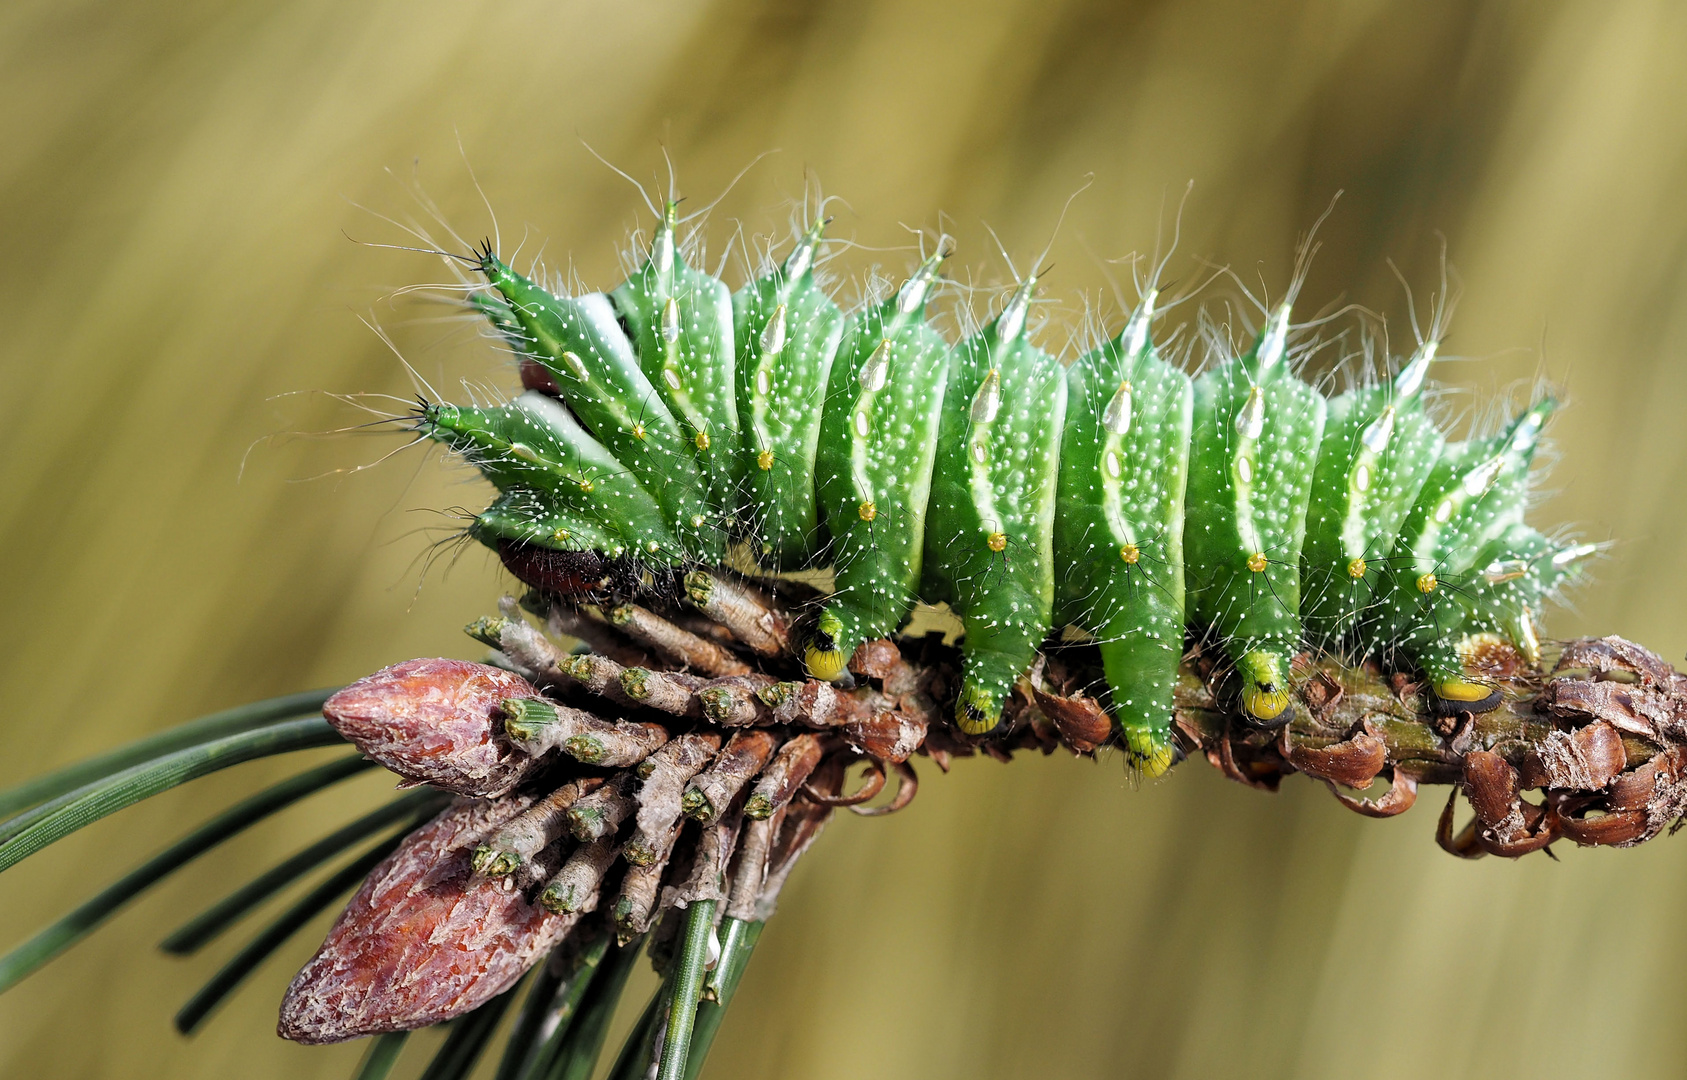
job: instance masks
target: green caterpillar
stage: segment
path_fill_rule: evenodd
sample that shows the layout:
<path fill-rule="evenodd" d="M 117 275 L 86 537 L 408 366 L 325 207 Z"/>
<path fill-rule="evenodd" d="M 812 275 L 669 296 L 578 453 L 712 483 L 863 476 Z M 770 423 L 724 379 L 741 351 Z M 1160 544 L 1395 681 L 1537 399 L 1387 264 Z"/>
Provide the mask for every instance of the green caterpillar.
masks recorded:
<path fill-rule="evenodd" d="M 962 620 L 965 669 L 954 721 L 968 734 L 989 732 L 1052 632 L 1070 626 L 1095 640 L 1120 741 L 1135 767 L 1157 776 L 1176 761 L 1170 693 L 1189 640 L 1218 648 L 1244 717 L 1264 728 L 1289 720 L 1294 658 L 1307 649 L 1340 650 L 1423 674 L 1437 708 L 1482 711 L 1499 695 L 1467 670 L 1470 651 L 1495 640 L 1534 660 L 1536 612 L 1593 548 L 1554 544 L 1523 523 L 1530 463 L 1552 399 L 1537 400 L 1499 436 L 1449 444 L 1423 409 L 1426 374 L 1439 346 L 1440 324 L 1393 378 L 1327 398 L 1299 378 L 1290 303 L 1275 307 L 1251 347 L 1237 353 L 1222 330 L 1207 328 L 1205 370 L 1193 379 L 1164 358 L 1152 335 L 1159 295 L 1151 287 L 1118 335 L 1066 366 L 1032 342 L 1026 324 L 1037 281 L 1026 277 L 982 330 L 953 347 L 926 320 L 943 254 L 929 256 L 895 292 L 846 316 L 813 275 L 825 222 L 803 229 L 788 256 L 736 292 L 685 261 L 674 202 L 668 203 L 641 267 L 609 295 L 560 296 L 509 268 L 488 245 L 472 260 L 487 286 L 473 302 L 522 358 L 548 375 L 511 403 L 490 409 L 425 404 L 418 427 L 473 462 L 501 493 L 470 529 L 528 584 L 560 594 L 631 593 L 740 554 L 762 572 L 831 568 L 834 586 L 810 617 L 800 661 L 810 677 L 847 683 L 849 659 L 861 642 L 896 632 L 918 602 L 947 604 Z"/>

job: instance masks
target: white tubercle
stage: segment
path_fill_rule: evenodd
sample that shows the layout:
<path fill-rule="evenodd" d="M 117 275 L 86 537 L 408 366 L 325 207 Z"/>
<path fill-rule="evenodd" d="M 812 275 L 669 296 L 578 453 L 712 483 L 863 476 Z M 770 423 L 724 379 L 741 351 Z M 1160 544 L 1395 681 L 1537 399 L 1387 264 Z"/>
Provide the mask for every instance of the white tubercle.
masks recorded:
<path fill-rule="evenodd" d="M 572 351 L 563 351 L 561 358 L 564 364 L 573 376 L 582 382 L 589 381 L 589 372 L 581 358 Z"/>
<path fill-rule="evenodd" d="M 1516 426 L 1508 440 L 1508 452 L 1518 455 L 1526 455 L 1534 449 L 1545 423 L 1545 413 L 1542 408 L 1536 407 L 1527 412 Z"/>
<path fill-rule="evenodd" d="M 1494 457 L 1472 469 L 1463 479 L 1462 487 L 1466 495 L 1473 497 L 1482 495 L 1492 487 L 1507 464 L 1507 457 L 1503 454 Z"/>
<path fill-rule="evenodd" d="M 1035 281 L 1033 277 L 1018 289 L 1005 307 L 996 324 L 997 338 L 1003 343 L 1014 341 L 1022 334 Z"/>
<path fill-rule="evenodd" d="M 1439 342 L 1432 340 L 1422 345 L 1397 375 L 1394 384 L 1395 396 L 1397 400 L 1407 400 L 1418 394 L 1424 384 L 1429 367 L 1437 355 Z"/>
<path fill-rule="evenodd" d="M 1552 556 L 1551 563 L 1556 568 L 1560 568 L 1595 554 L 1598 550 L 1598 544 L 1582 544 L 1561 550 Z"/>
<path fill-rule="evenodd" d="M 678 341 L 680 334 L 680 319 L 677 301 L 671 297 L 666 300 L 663 308 L 660 327 L 661 336 L 664 341 L 671 344 Z"/>
<path fill-rule="evenodd" d="M 1527 575 L 1530 569 L 1530 562 L 1522 559 L 1512 559 L 1508 560 L 1495 560 L 1482 570 L 1483 579 L 1492 585 L 1519 579 Z"/>
<path fill-rule="evenodd" d="M 657 273 L 665 279 L 672 273 L 675 261 L 675 242 L 673 230 L 670 226 L 664 225 L 656 231 L 652 246 L 651 259 Z"/>
<path fill-rule="evenodd" d="M 1265 408 L 1261 389 L 1256 385 L 1251 391 L 1249 397 L 1237 416 L 1235 423 L 1236 430 L 1245 438 L 1251 440 L 1258 440 L 1263 432 Z"/>
<path fill-rule="evenodd" d="M 1380 455 L 1388 445 L 1393 433 L 1395 422 L 1395 407 L 1389 404 L 1382 412 L 1377 419 L 1367 426 L 1361 437 L 1361 445 L 1372 454 Z"/>
<path fill-rule="evenodd" d="M 1129 380 L 1123 380 L 1102 413 L 1101 419 L 1104 429 L 1115 436 L 1124 436 L 1129 432 L 1133 416 L 1133 386 Z"/>
<path fill-rule="evenodd" d="M 1001 401 L 999 371 L 993 367 L 987 374 L 971 402 L 970 417 L 974 423 L 993 423 L 999 412 Z"/>
<path fill-rule="evenodd" d="M 882 339 L 864 364 L 858 376 L 859 383 L 863 390 L 870 392 L 876 392 L 883 389 L 887 382 L 890 363 L 890 339 Z"/>
<path fill-rule="evenodd" d="M 1263 375 L 1282 361 L 1286 351 L 1286 340 L 1290 325 L 1291 306 L 1285 302 L 1274 311 L 1269 319 L 1257 352 L 1258 371 Z"/>
<path fill-rule="evenodd" d="M 924 305 L 937 265 L 937 259 L 929 259 L 899 288 L 896 299 L 896 310 L 903 315 L 910 315 Z"/>
<path fill-rule="evenodd" d="M 815 244 L 813 240 L 806 236 L 797 243 L 785 262 L 784 269 L 786 282 L 795 281 L 811 269 Z"/>
<path fill-rule="evenodd" d="M 786 305 L 778 304 L 761 335 L 760 343 L 764 356 L 775 356 L 781 352 L 786 342 L 787 324 L 787 312 Z"/>
<path fill-rule="evenodd" d="M 1125 360 L 1133 359 L 1142 353 L 1147 346 L 1158 294 L 1158 289 L 1150 289 L 1142 298 L 1140 304 L 1134 312 L 1121 336 Z"/>

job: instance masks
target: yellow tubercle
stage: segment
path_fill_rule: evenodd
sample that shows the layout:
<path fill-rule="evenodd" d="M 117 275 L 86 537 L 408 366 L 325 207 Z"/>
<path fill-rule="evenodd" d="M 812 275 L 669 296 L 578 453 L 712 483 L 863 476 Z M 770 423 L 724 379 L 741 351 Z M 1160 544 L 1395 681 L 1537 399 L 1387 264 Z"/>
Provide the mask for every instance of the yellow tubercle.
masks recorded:
<path fill-rule="evenodd" d="M 877 516 L 877 510 L 876 505 L 872 500 L 861 501 L 858 507 L 858 515 L 862 521 L 872 522 Z"/>
<path fill-rule="evenodd" d="M 1242 689 L 1242 704 L 1248 714 L 1261 721 L 1272 721 L 1281 716 L 1288 708 L 1291 702 L 1287 691 L 1277 687 L 1263 687 L 1248 682 Z"/>
<path fill-rule="evenodd" d="M 1419 591 L 1426 595 L 1432 593 L 1438 588 L 1439 582 L 1437 576 L 1432 572 L 1421 575 L 1416 581 L 1416 586 Z"/>
<path fill-rule="evenodd" d="M 1494 687 L 1462 679 L 1454 679 L 1434 684 L 1434 693 L 1444 701 L 1466 704 L 1483 701 L 1494 694 Z"/>
<path fill-rule="evenodd" d="M 1291 704 L 1289 686 L 1282 670 L 1282 660 L 1274 653 L 1263 650 L 1253 650 L 1242 656 L 1237 666 L 1242 679 L 1242 705 L 1247 714 L 1257 721 L 1268 723 L 1284 718 Z"/>
<path fill-rule="evenodd" d="M 988 692 L 969 682 L 964 685 L 955 709 L 956 724 L 968 735 L 983 735 L 995 728 L 1000 721 L 1000 703 Z"/>
<path fill-rule="evenodd" d="M 1248 556 L 1246 563 L 1248 570 L 1255 573 L 1263 572 L 1266 568 L 1268 563 L 1267 559 L 1263 552 L 1256 552 Z"/>
<path fill-rule="evenodd" d="M 810 677 L 826 682 L 836 681 L 847 669 L 848 658 L 838 649 L 821 649 L 809 644 L 805 652 L 805 666 Z"/>
<path fill-rule="evenodd" d="M 1006 537 L 1004 533 L 998 531 L 989 533 L 986 538 L 986 545 L 990 551 L 999 553 L 1005 549 L 1006 545 Z"/>
<path fill-rule="evenodd" d="M 1145 728 L 1125 726 L 1123 730 L 1128 760 L 1131 766 L 1145 778 L 1156 779 L 1166 774 L 1179 758 L 1168 733 L 1162 735 Z"/>
<path fill-rule="evenodd" d="M 1134 565 L 1140 560 L 1140 551 L 1136 544 L 1125 544 L 1120 549 L 1120 555 L 1121 559 L 1124 563 Z"/>
<path fill-rule="evenodd" d="M 1347 572 L 1350 577 L 1354 579 L 1360 579 L 1365 576 L 1367 569 L 1366 561 L 1362 558 L 1355 558 L 1348 563 L 1347 568 Z"/>
<path fill-rule="evenodd" d="M 757 464 L 759 469 L 763 471 L 767 471 L 771 469 L 774 461 L 774 456 L 770 450 L 761 450 L 757 456 Z"/>

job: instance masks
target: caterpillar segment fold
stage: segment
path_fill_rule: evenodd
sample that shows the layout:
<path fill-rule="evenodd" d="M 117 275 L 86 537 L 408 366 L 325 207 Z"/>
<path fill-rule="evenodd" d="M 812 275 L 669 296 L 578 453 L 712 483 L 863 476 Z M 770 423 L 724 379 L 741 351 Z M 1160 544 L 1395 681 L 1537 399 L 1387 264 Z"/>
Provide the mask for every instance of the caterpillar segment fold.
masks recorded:
<path fill-rule="evenodd" d="M 1156 294 L 1149 292 L 1118 336 L 1081 357 L 1067 370 L 1068 406 L 1062 438 L 1053 545 L 1056 585 L 1054 622 L 1088 629 L 1097 640 L 1113 708 L 1131 764 L 1150 778 L 1165 773 L 1181 753 L 1170 731 L 1172 695 L 1183 650 L 1185 611 L 1183 536 L 1193 402 L 1191 379 L 1162 360 L 1150 337 Z"/>
<path fill-rule="evenodd" d="M 679 423 L 703 479 L 717 532 L 730 522 L 743 470 L 736 390 L 733 310 L 730 292 L 722 282 L 686 263 L 677 235 L 677 203 L 670 201 L 654 234 L 646 262 L 609 296 L 628 331 L 644 374 Z"/>
<path fill-rule="evenodd" d="M 716 560 L 725 555 L 720 523 L 706 502 L 700 472 L 675 420 L 644 373 L 607 297 L 595 293 L 576 298 L 556 294 L 512 270 L 488 249 L 481 253 L 478 266 L 499 298 L 485 297 L 482 307 L 500 333 L 508 330 L 508 317 L 514 317 L 521 333 L 507 337 L 522 359 L 539 364 L 548 374 L 570 410 L 660 504 L 669 527 L 695 559 Z"/>
<path fill-rule="evenodd" d="M 1027 340 L 1025 324 L 1037 279 L 1030 277 L 1016 289 L 996 319 L 952 352 L 937 440 L 920 591 L 926 602 L 946 602 L 962 618 L 965 671 L 954 719 L 967 734 L 984 734 L 1000 723 L 1003 701 L 1020 676 L 1030 668 L 1050 628 L 1054 589 L 1053 543 L 1060 447 L 1067 395 L 1067 381 L 1059 361 Z"/>
<path fill-rule="evenodd" d="M 1241 680 L 1240 695 L 1244 715 L 1261 726 L 1277 726 L 1289 720 L 1288 672 L 1290 659 L 1301 649 L 1300 565 L 1315 464 L 1325 425 L 1325 398 L 1289 371 L 1287 339 L 1290 328 L 1290 306 L 1285 303 L 1272 312 L 1251 351 L 1223 359 L 1194 382 L 1194 411 L 1185 539 L 1190 608 L 1197 625 L 1211 629 Z"/>
<path fill-rule="evenodd" d="M 778 570 L 797 570 L 809 564 L 824 547 L 814 474 L 825 394 L 844 328 L 843 314 L 816 281 L 812 267 L 825 224 L 822 218 L 806 231 L 786 260 L 739 290 L 732 298 L 737 349 L 738 412 L 744 431 L 746 494 L 742 525 L 762 564 Z"/>
<path fill-rule="evenodd" d="M 849 658 L 863 641 L 888 635 L 903 623 L 913 606 L 920 580 L 927 510 L 939 423 L 949 371 L 947 342 L 925 321 L 926 304 L 944 254 L 930 256 L 891 297 L 850 319 L 830 375 L 815 466 L 817 492 L 830 538 L 836 590 L 826 602 L 804 652 L 808 674 L 820 680 L 846 679 Z"/>
<path fill-rule="evenodd" d="M 1359 621 L 1372 605 L 1393 558 L 1399 532 L 1444 448 L 1444 438 L 1423 411 L 1421 390 L 1439 345 L 1432 340 L 1416 351 L 1393 381 L 1344 393 L 1330 400 L 1313 481 L 1302 561 L 1302 616 L 1311 642 L 1325 649 L 1351 648 L 1359 644 Z"/>

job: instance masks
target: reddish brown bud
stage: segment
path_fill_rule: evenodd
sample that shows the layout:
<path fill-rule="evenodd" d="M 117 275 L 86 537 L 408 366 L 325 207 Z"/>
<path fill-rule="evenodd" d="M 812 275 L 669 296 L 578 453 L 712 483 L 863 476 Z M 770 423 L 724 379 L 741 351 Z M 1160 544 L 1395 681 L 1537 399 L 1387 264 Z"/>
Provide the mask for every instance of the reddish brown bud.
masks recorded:
<path fill-rule="evenodd" d="M 474 873 L 469 860 L 477 847 L 533 802 L 524 795 L 492 801 L 460 801 L 411 836 L 369 876 L 333 926 L 321 948 L 292 981 L 282 1004 L 278 1034 L 302 1043 L 330 1043 L 374 1033 L 416 1029 L 467 1013 L 510 987 L 572 927 L 575 917 L 553 914 L 526 901 L 522 890 Z"/>
<path fill-rule="evenodd" d="M 450 659 L 414 659 L 381 670 L 341 690 L 325 703 L 323 713 L 329 723 L 364 753 L 407 780 L 428 783 L 461 794 L 481 797 L 502 795 L 512 789 L 534 765 L 536 760 L 504 741 L 499 705 L 501 699 L 537 696 L 533 687 L 518 675 L 491 666 Z"/>

